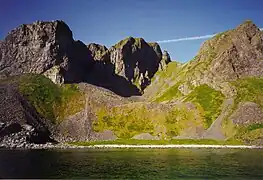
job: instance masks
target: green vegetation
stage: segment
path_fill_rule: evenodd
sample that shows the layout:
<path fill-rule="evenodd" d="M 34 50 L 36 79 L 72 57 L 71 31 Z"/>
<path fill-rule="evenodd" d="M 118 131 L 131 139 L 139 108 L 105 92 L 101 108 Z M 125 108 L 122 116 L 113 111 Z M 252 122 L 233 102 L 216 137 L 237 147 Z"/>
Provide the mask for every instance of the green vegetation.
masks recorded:
<path fill-rule="evenodd" d="M 258 123 L 256 124 L 252 124 L 245 126 L 237 127 L 237 131 L 234 137 L 236 140 L 251 144 L 252 142 L 254 145 L 254 141 L 258 141 L 257 140 L 262 138 L 263 134 L 263 125 L 262 123 Z"/>
<path fill-rule="evenodd" d="M 248 102 L 253 102 L 260 105 L 262 108 L 263 106 L 263 79 L 259 78 L 255 78 L 249 77 L 250 78 L 239 79 L 230 83 L 234 86 L 235 86 L 237 94 L 235 98 L 234 104 L 231 110 L 225 119 L 223 125 L 223 130 L 226 136 L 227 137 L 234 138 L 238 139 L 242 141 L 248 141 L 246 140 L 249 136 L 252 140 L 257 138 L 256 135 L 260 134 L 261 130 L 263 126 L 262 124 L 251 124 L 247 126 L 238 126 L 233 123 L 229 118 L 233 112 L 237 109 L 239 103 L 245 102 L 250 101 Z"/>
<path fill-rule="evenodd" d="M 254 102 L 258 104 L 262 107 L 263 107 L 263 79 L 259 78 L 247 78 L 243 79 L 240 79 L 236 81 L 232 82 L 232 84 L 236 87 L 237 91 L 237 95 L 235 99 L 235 105 L 237 106 L 239 102 L 243 102 L 247 101 Z"/>
<path fill-rule="evenodd" d="M 177 73 L 181 68 L 181 63 L 174 61 L 172 62 L 170 62 L 167 66 L 165 70 L 161 70 L 157 71 L 151 80 L 153 83 L 158 77 L 159 84 L 161 80 L 161 82 L 162 82 L 168 78 L 172 78 L 173 76 L 173 75 L 177 74 Z"/>
<path fill-rule="evenodd" d="M 196 87 L 191 93 L 187 95 L 186 99 L 184 100 L 185 102 L 190 101 L 196 103 L 197 103 L 203 108 L 204 112 L 204 116 L 207 127 L 211 127 L 210 126 L 213 122 L 219 115 L 221 111 L 221 106 L 223 102 L 224 98 L 224 95 L 219 91 L 217 91 L 207 85 L 203 85 Z"/>
<path fill-rule="evenodd" d="M 205 127 L 199 114 L 199 116 L 198 117 L 199 112 L 194 110 L 189 110 L 187 106 L 179 106 L 181 107 L 176 106 L 173 108 L 166 114 L 165 121 L 166 132 L 169 137 L 180 135 L 180 132 L 190 127 L 194 127 L 201 126 Z"/>
<path fill-rule="evenodd" d="M 263 123 L 255 123 L 257 124 L 252 124 L 247 127 L 247 130 L 250 131 L 258 129 L 263 128 Z"/>
<path fill-rule="evenodd" d="M 95 131 L 102 131 L 106 129 L 111 130 L 115 133 L 118 137 L 126 139 L 130 138 L 139 133 L 144 132 L 152 134 L 154 133 L 154 122 L 151 121 L 154 119 L 162 119 L 162 112 L 157 112 L 147 108 L 145 105 L 141 104 L 136 104 L 133 106 L 134 105 L 121 106 L 113 108 L 109 110 L 107 109 L 103 109 L 103 108 L 97 112 L 97 119 L 98 120 L 93 123 L 93 127 Z"/>
<path fill-rule="evenodd" d="M 102 145 L 113 144 L 135 145 L 161 145 L 176 144 L 180 145 L 181 144 L 194 144 L 213 145 L 241 145 L 244 143 L 237 141 L 233 140 L 225 141 L 219 141 L 207 139 L 181 139 L 161 140 L 148 140 L 124 139 L 116 139 L 118 140 L 108 141 L 97 141 L 77 142 L 70 142 L 67 144 L 82 146 Z"/>
<path fill-rule="evenodd" d="M 60 86 L 56 85 L 49 79 L 42 75 L 32 74 L 26 74 L 19 76 L 12 77 L 9 79 L 5 80 L 5 82 L 13 82 L 18 84 L 19 90 L 29 101 L 36 109 L 42 116 L 50 120 L 54 123 L 62 120 L 66 117 L 70 115 L 74 114 L 80 111 L 84 106 L 84 100 L 81 93 L 79 91 L 77 86 L 72 84 L 72 85 L 67 84 Z"/>
<path fill-rule="evenodd" d="M 145 92 L 152 92 L 151 95 L 153 101 L 160 102 L 164 100 L 162 100 L 163 98 L 166 100 L 171 100 L 165 97 L 167 95 L 160 94 L 161 89 L 162 90 L 168 89 L 166 90 L 168 91 L 171 85 L 170 84 L 177 81 L 176 79 L 177 77 L 178 72 L 180 72 L 181 68 L 181 63 L 174 61 L 168 64 L 165 70 L 160 70 L 157 72 L 156 73 L 151 80 L 151 85 L 146 88 Z M 175 92 L 178 89 L 174 88 L 172 89 L 174 90 L 170 90 Z M 157 96 L 159 93 L 160 95 L 161 96 Z M 168 94 L 170 94 L 169 91 Z M 174 84 L 173 87 L 175 86 Z M 166 92 L 165 90 L 164 93 Z"/>
<path fill-rule="evenodd" d="M 138 38 L 128 37 L 120 41 L 116 44 L 114 46 L 115 48 L 119 48 L 124 46 L 129 40 L 130 39 L 134 39 L 134 43 L 137 47 L 141 48 L 141 44 L 142 38 Z"/>
<path fill-rule="evenodd" d="M 180 82 L 177 83 L 171 87 L 155 100 L 157 102 L 161 102 L 165 101 L 170 100 L 181 97 L 182 95 L 181 91 L 178 89 L 180 85 Z"/>
<path fill-rule="evenodd" d="M 115 107 L 111 109 L 107 109 L 101 108 L 97 113 L 97 121 L 94 121 L 93 125 L 93 129 L 98 132 L 101 132 L 105 130 L 112 130 L 118 138 L 128 139 L 131 138 L 135 135 L 142 133 L 149 133 L 154 136 L 158 136 L 164 139 L 168 139 L 172 137 L 180 134 L 180 132 L 189 127 L 204 126 L 204 124 L 198 110 L 194 108 L 192 110 L 188 109 L 187 105 L 174 105 L 174 107 L 166 107 L 161 109 L 159 105 L 155 106 L 147 106 L 147 104 L 141 103 L 132 104 Z"/>

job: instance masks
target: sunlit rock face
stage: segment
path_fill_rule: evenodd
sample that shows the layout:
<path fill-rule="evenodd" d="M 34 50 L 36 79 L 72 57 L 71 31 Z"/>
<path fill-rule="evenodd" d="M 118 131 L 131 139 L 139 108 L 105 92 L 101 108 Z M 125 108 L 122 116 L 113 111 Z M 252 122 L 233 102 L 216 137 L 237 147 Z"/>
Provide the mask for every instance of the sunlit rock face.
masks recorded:
<path fill-rule="evenodd" d="M 92 67 L 93 63 L 90 53 L 86 46 L 82 42 L 73 40 L 71 31 L 67 25 L 62 21 L 54 21 L 48 22 L 38 21 L 34 23 L 22 25 L 9 32 L 7 36 L 0 44 L 0 78 L 4 78 L 9 76 L 22 74 L 25 73 L 31 73 L 44 74 L 52 79 L 55 83 L 72 82 L 77 82 L 84 81 L 87 71 Z"/>

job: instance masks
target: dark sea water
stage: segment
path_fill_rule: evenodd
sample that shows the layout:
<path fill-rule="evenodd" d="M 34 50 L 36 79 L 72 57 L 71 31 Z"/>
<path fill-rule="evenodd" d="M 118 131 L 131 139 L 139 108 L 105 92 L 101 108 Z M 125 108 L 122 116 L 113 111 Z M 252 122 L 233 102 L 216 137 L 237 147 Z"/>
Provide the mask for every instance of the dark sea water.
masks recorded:
<path fill-rule="evenodd" d="M 210 149 L 125 149 L 92 150 L 88 149 L 70 150 L 2 150 L 0 152 L 0 178 L 75 178 L 98 179 L 244 179 L 248 180 L 257 179 L 263 179 L 263 150 L 250 150 Z"/>

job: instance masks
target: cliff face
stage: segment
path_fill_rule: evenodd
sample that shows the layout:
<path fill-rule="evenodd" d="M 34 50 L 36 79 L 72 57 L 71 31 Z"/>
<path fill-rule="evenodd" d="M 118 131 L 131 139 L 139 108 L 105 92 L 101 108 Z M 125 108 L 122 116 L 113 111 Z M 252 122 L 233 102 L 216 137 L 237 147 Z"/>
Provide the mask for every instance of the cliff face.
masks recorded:
<path fill-rule="evenodd" d="M 152 101 L 167 103 L 184 103 L 191 102 L 201 107 L 200 114 L 203 110 L 203 120 L 208 123 L 210 127 L 203 135 L 204 137 L 215 138 L 223 137 L 228 138 L 238 139 L 247 143 L 263 143 L 262 134 L 262 121 L 257 118 L 262 116 L 263 74 L 262 68 L 263 64 L 263 38 L 262 33 L 257 26 L 250 21 L 246 21 L 234 29 L 218 34 L 204 43 L 201 47 L 197 55 L 194 59 L 184 64 L 173 62 L 168 64 L 167 70 L 158 71 L 155 75 L 150 86 L 146 88 L 144 96 Z"/>
<path fill-rule="evenodd" d="M 162 56 L 162 59 L 159 66 L 159 70 L 161 71 L 166 69 L 168 64 L 172 61 L 171 60 L 169 53 L 166 51 L 165 50 Z"/>
<path fill-rule="evenodd" d="M 28 143 L 40 143 L 52 142 L 50 128 L 49 130 L 50 125 L 49 121 L 48 121 L 42 117 L 40 117 L 34 107 L 27 100 L 27 99 L 20 94 L 18 88 L 15 84 L 0 84 L 0 141 L 0 145 L 9 147 L 16 146 L 22 148 Z"/>
<path fill-rule="evenodd" d="M 157 72 L 158 68 L 165 67 L 170 61 L 168 53 L 165 54 L 166 60 L 162 59 L 162 51 L 157 43 L 149 43 L 145 42 L 143 38 L 138 38 L 128 37 L 113 46 L 107 50 L 105 46 L 100 45 L 92 43 L 88 45 L 89 51 L 90 49 L 92 55 L 96 62 L 93 69 L 88 78 L 90 83 L 100 86 L 105 87 L 123 96 L 140 95 L 142 94 L 144 89 L 149 85 L 154 74 Z"/>
<path fill-rule="evenodd" d="M 102 57 L 108 49 L 107 48 L 106 46 L 100 45 L 95 43 L 91 43 L 87 45 L 88 48 L 91 52 L 91 54 L 94 60 L 101 60 Z"/>
<path fill-rule="evenodd" d="M 85 80 L 86 72 L 92 67 L 92 60 L 88 50 L 84 44 L 79 41 L 74 41 L 72 37 L 72 33 L 68 26 L 63 21 L 43 22 L 38 21 L 32 24 L 22 25 L 11 31 L 0 45 L 0 78 L 26 73 L 31 73 L 44 74 L 52 79 L 55 83 L 72 82 L 77 82 Z"/>
<path fill-rule="evenodd" d="M 257 76 L 262 76 L 263 72 L 262 68 L 263 64 L 262 60 L 263 58 L 263 35 L 257 26 L 250 21 L 247 21 L 235 28 L 235 29 L 224 32 L 217 35 L 212 39 L 205 42 L 196 58 L 197 62 L 202 63 L 200 62 L 208 61 L 208 66 L 204 74 L 208 73 L 214 76 L 215 80 L 219 81 L 219 80 L 223 81 L 236 80 L 240 78 L 246 77 Z"/>
<path fill-rule="evenodd" d="M 141 94 L 150 81 L 154 74 L 159 68 L 162 57 L 162 53 L 158 43 L 147 43 L 141 38 L 134 38 L 130 37 L 120 42 L 108 50 L 105 46 L 92 43 L 87 46 L 80 41 L 74 41 L 72 37 L 72 33 L 68 26 L 62 21 L 44 22 L 38 21 L 32 24 L 22 25 L 11 31 L 5 39 L 0 44 L 0 78 L 27 73 L 32 73 L 43 74 L 51 79 L 54 83 L 72 83 L 87 82 L 104 87 L 108 88 L 121 95 L 129 96 Z M 128 84 L 121 90 L 116 87 L 120 84 Z M 129 88 L 133 90 L 129 93 L 125 93 Z M 120 83 L 115 83 L 115 81 L 120 81 Z"/>
<path fill-rule="evenodd" d="M 109 49 L 109 55 L 110 61 L 114 66 L 114 72 L 118 75 L 123 77 L 135 85 L 142 90 L 150 83 L 150 80 L 158 69 L 160 62 L 162 58 L 162 53 L 160 48 L 158 44 L 149 44 L 145 42 L 142 38 L 134 38 L 130 37 L 123 40 Z"/>
<path fill-rule="evenodd" d="M 226 82 L 241 79 L 245 77 L 262 77 L 263 73 L 262 66 L 263 68 L 263 47 L 263 37 L 262 33 L 257 26 L 250 21 L 246 21 L 234 29 L 221 33 L 217 35 L 210 40 L 206 41 L 202 46 L 197 56 L 190 62 L 186 64 L 187 72 L 185 78 L 191 85 L 196 86 L 203 84 L 208 84 L 212 87 L 222 91 L 225 95 L 229 97 L 235 95 L 235 93 L 231 87 L 232 86 Z M 186 84 L 183 85 L 187 86 Z"/>
<path fill-rule="evenodd" d="M 142 93 L 145 88 L 150 84 L 151 79 L 161 65 L 162 55 L 162 51 L 157 43 L 147 43 L 143 38 L 137 38 L 129 37 L 119 42 L 107 50 L 105 46 L 98 45 L 93 43 L 88 45 L 88 47 L 91 51 L 94 59 L 98 61 L 97 63 L 99 67 L 95 71 L 104 71 L 107 75 L 113 74 L 125 80 L 136 88 Z M 164 64 L 169 62 L 163 62 Z M 105 77 L 101 78 L 105 80 Z"/>
<path fill-rule="evenodd" d="M 263 143 L 263 130 L 262 126 L 263 88 L 263 34 L 250 20 L 245 22 L 234 29 L 219 34 L 204 43 L 195 58 L 187 63 L 172 62 L 168 52 L 162 52 L 157 43 L 147 43 L 141 38 L 126 38 L 108 49 L 104 46 L 93 43 L 85 45 L 80 41 L 73 41 L 71 32 L 66 24 L 61 21 L 53 22 L 38 22 L 28 25 L 23 25 L 11 31 L 4 41 L 0 41 L 0 79 L 18 74 L 20 75 L 0 81 L 0 97 L 2 101 L 0 115 L 0 141 L 11 134 L 28 138 L 42 139 L 46 142 L 51 135 L 60 141 L 81 141 L 98 139 L 137 138 L 146 135 L 152 139 L 185 138 L 237 139 L 247 143 Z M 45 78 L 41 75 L 21 75 L 25 73 L 31 73 L 42 74 L 49 77 Z M 16 79 L 20 79 L 15 87 L 11 86 Z M 133 95 L 144 95 L 137 98 Z M 84 82 L 77 85 L 71 83 Z M 52 83 L 49 79 L 57 84 Z"/>

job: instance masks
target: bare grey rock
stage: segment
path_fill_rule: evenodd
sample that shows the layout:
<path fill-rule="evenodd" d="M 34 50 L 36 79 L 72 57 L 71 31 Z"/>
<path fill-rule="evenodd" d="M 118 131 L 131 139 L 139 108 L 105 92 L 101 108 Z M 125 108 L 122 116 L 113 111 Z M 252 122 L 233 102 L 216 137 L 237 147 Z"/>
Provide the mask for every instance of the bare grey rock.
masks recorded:
<path fill-rule="evenodd" d="M 164 51 L 162 56 L 162 60 L 160 61 L 159 70 L 165 70 L 167 66 L 171 61 L 171 59 L 169 53 L 166 51 Z"/>
<path fill-rule="evenodd" d="M 46 22 L 38 21 L 32 24 L 24 24 L 11 31 L 0 45 L 0 78 L 4 78 L 9 76 L 22 74 L 25 73 L 31 73 L 44 74 L 52 79 L 55 83 L 72 82 L 79 82 L 84 81 L 87 75 L 87 71 L 92 67 L 93 61 L 90 53 L 86 46 L 82 42 L 73 40 L 71 31 L 67 25 L 62 21 L 58 21 Z"/>
<path fill-rule="evenodd" d="M 122 77 L 139 88 L 142 92 L 150 83 L 150 80 L 157 71 L 160 63 L 162 59 L 162 53 L 160 48 L 157 43 L 147 43 L 143 38 L 138 38 L 128 37 L 115 45 L 111 47 L 102 59 L 104 61 L 108 61 L 108 58 L 113 67 L 113 72 L 117 75 Z"/>
<path fill-rule="evenodd" d="M 102 57 L 106 52 L 108 50 L 106 46 L 100 45 L 95 43 L 91 43 L 89 44 L 88 44 L 87 48 L 88 46 L 88 48 L 91 52 L 91 54 L 94 60 L 98 60 L 98 61 L 102 60 Z"/>
<path fill-rule="evenodd" d="M 151 135 L 152 134 L 146 133 L 142 133 L 137 135 L 136 134 L 133 138 L 132 136 L 132 139 L 145 140 L 160 140 L 160 137 Z"/>
<path fill-rule="evenodd" d="M 246 125 L 259 123 L 263 123 L 263 113 L 262 109 L 258 104 L 251 102 L 246 102 L 244 103 L 240 103 L 237 109 L 230 117 L 233 123 L 240 125 Z"/>
<path fill-rule="evenodd" d="M 43 119 L 36 111 L 34 107 L 18 92 L 16 85 L 12 84 L 0 84 L 0 125 L 1 123 L 0 130 L 0 144 L 9 142 L 9 144 L 20 144 L 21 142 L 34 143 L 45 143 L 49 141 L 52 141 L 51 136 L 49 129 L 50 125 L 47 120 Z"/>

